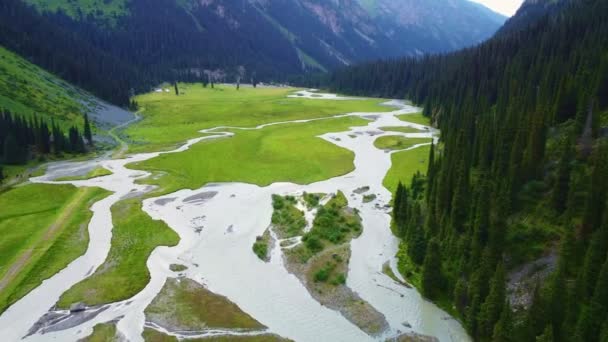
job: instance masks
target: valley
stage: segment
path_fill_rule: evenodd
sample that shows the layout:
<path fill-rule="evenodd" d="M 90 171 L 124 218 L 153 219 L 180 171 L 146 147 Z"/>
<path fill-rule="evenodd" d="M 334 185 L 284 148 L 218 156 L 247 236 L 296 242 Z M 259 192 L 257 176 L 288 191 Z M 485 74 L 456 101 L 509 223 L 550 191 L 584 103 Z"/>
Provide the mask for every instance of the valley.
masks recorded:
<path fill-rule="evenodd" d="M 415 289 L 404 286 L 382 273 L 383 264 L 396 265 L 397 242 L 390 231 L 390 219 L 385 205 L 390 203 L 391 193 L 382 185 L 395 151 L 376 148 L 373 142 L 383 137 L 401 136 L 415 139 L 416 145 L 402 147 L 409 153 L 429 146 L 437 131 L 406 119 L 421 123 L 416 108 L 397 101 L 341 97 L 285 88 L 236 88 L 226 85 L 212 89 L 193 84 L 180 84 L 181 95 L 157 92 L 139 96 L 142 119 L 118 133 L 129 142 L 129 156 L 124 159 L 100 159 L 89 161 L 81 176 L 62 177 L 62 167 L 49 167 L 45 175 L 30 179 L 41 186 L 70 186 L 105 189 L 113 194 L 94 204 L 88 229 L 91 237 L 86 253 L 49 279 L 8 308 L 0 318 L 2 336 L 31 335 L 26 339 L 33 341 L 46 338 L 75 339 L 88 336 L 99 323 L 116 322 L 114 334 L 136 341 L 151 334 L 179 337 L 248 336 L 274 334 L 299 341 L 313 340 L 320 334 L 331 340 L 386 338 L 409 332 L 468 340 L 457 320 L 443 320 L 447 315 L 419 295 Z M 269 263 L 262 262 L 251 250 L 251 245 L 270 225 L 272 194 L 299 196 L 304 193 L 346 194 L 343 201 L 361 217 L 361 233 L 346 245 L 344 283 L 326 284 L 326 290 L 343 288 L 356 294 L 356 299 L 381 315 L 386 322 L 371 330 L 357 326 L 360 319 L 373 317 L 364 311 L 357 314 L 339 302 L 327 308 L 309 295 L 305 285 L 314 280 L 294 277 L 286 267 L 286 253 L 294 247 L 276 243 L 269 251 Z M 164 283 L 192 281 L 235 304 L 264 326 L 244 334 L 240 325 L 209 327 L 182 325 L 181 330 L 151 323 L 146 312 Z M 424 172 L 426 166 L 424 159 L 404 162 Z M 172 145 L 178 148 L 165 152 L 141 152 Z M 416 133 L 400 133 L 396 127 L 417 127 Z M 12 317 L 29 317 L 16 326 Z M 398 171 L 403 180 L 411 179 L 411 175 Z M 367 193 L 376 195 L 372 200 L 363 201 Z M 184 146 L 177 143 L 181 135 L 187 142 Z M 171 310 L 181 310 L 179 300 Z M 382 131 L 381 127 L 392 127 L 393 131 Z M 193 127 L 201 128 L 197 138 Z M 70 163 L 64 163 L 63 170 L 70 169 Z M 365 194 L 356 191 L 363 187 L 367 189 Z M 166 134 L 158 135 L 160 126 Z M 156 113 L 176 113 L 161 116 Z"/>
<path fill-rule="evenodd" d="M 497 342 L 608 342 L 608 0 L 1 0 L 0 5 L 0 341 L 155 342 L 258 341 Z M 485 6 L 513 15 L 508 19 Z"/>

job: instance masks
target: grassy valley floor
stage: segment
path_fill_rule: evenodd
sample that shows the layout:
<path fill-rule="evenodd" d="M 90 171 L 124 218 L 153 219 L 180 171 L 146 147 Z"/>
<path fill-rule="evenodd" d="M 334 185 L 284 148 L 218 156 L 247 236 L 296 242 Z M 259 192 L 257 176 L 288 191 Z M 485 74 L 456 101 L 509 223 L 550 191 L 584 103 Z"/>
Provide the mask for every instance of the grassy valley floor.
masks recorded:
<path fill-rule="evenodd" d="M 156 175 L 144 181 L 160 187 L 145 198 L 186 188 L 197 188 L 211 182 L 230 182 L 234 181 L 265 185 L 280 181 L 287 181 L 304 184 L 329 178 L 347 173 L 354 169 L 352 152 L 338 147 L 318 137 L 327 132 L 343 131 L 352 126 L 366 125 L 367 121 L 357 117 L 328 118 L 310 122 L 275 125 L 257 130 L 229 129 L 235 136 L 200 142 L 184 152 L 163 155 L 147 161 L 129 165 L 130 168 L 151 171 Z M 139 99 L 150 97 L 154 100 L 155 112 L 128 129 L 127 132 L 167 132 L 176 143 L 200 134 L 196 132 L 201 128 L 220 125 L 221 118 L 206 115 L 208 109 L 223 113 L 229 122 L 244 124 L 318 117 L 362 110 L 359 106 L 370 111 L 386 111 L 385 107 L 376 106 L 381 100 L 326 101 L 322 100 L 289 99 L 284 97 L 294 89 L 274 88 L 243 88 L 239 91 L 229 88 L 206 89 L 199 85 L 180 85 L 182 94 L 154 93 L 140 96 Z M 141 210 L 142 197 L 118 202 L 112 209 L 114 225 L 112 244 L 108 259 L 94 274 L 65 292 L 58 303 L 59 307 L 66 308 L 75 303 L 98 305 L 129 299 L 143 289 L 150 279 L 146 261 L 156 246 L 174 246 L 180 238 L 162 222 L 153 220 Z M 160 115 L 181 107 L 188 109 L 177 116 L 189 117 L 192 123 L 184 126 L 178 120 L 169 120 L 175 115 Z M 154 135 L 145 138 L 163 145 L 168 142 Z M 286 113 L 282 111 L 283 102 L 293 105 L 293 109 Z M 253 109 L 259 113 L 253 117 L 242 109 Z M 153 142 L 144 149 L 161 146 Z"/>
<path fill-rule="evenodd" d="M 126 129 L 125 133 L 130 141 L 130 151 L 134 152 L 159 150 L 172 148 L 188 139 L 200 136 L 199 130 L 222 126 L 253 127 L 262 124 L 284 121 L 319 118 L 354 112 L 385 112 L 393 110 L 388 107 L 378 105 L 384 101 L 380 99 L 365 99 L 348 101 L 314 100 L 286 97 L 296 89 L 290 88 L 249 88 L 243 87 L 237 91 L 235 87 L 218 85 L 213 88 L 205 88 L 200 84 L 179 84 L 180 95 L 176 96 L 171 87 L 171 92 L 154 92 L 137 96 L 136 100 L 142 109 L 142 121 Z"/>
<path fill-rule="evenodd" d="M 92 215 L 88 208 L 93 204 L 109 194 L 107 191 L 96 188 L 76 188 L 70 185 L 55 185 L 31 184 L 10 189 L 0 194 L 0 206 L 2 210 L 0 217 L 0 233 L 3 237 L 0 241 L 0 312 L 38 286 L 41 282 L 67 266 L 73 260 L 85 253 L 89 241 L 87 225 Z"/>

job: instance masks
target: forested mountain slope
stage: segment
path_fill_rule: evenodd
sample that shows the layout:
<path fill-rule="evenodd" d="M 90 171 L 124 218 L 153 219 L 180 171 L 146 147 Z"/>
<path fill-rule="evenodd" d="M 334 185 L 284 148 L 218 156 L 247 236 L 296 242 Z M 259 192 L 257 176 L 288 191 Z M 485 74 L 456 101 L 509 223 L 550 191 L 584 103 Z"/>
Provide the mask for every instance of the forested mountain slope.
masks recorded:
<path fill-rule="evenodd" d="M 562 8 L 570 2 L 579 0 L 525 0 L 516 14 L 507 20 L 497 33 L 499 35 L 509 33 L 513 31 L 524 29 L 533 24 L 539 19 L 551 14 L 559 12 Z"/>
<path fill-rule="evenodd" d="M 406 278 L 421 279 L 419 285 L 425 295 L 460 315 L 471 335 L 481 341 L 606 341 L 608 337 L 608 208 L 607 200 L 608 177 L 608 2 L 601 0 L 583 0 L 570 2 L 522 27 L 500 35 L 477 47 L 450 54 L 415 59 L 411 58 L 361 65 L 332 74 L 330 85 L 336 91 L 358 94 L 404 97 L 424 105 L 424 111 L 442 130 L 442 141 L 432 150 L 425 188 L 421 190 L 419 180 L 396 191 L 394 207 L 395 232 L 404 239 L 399 266 Z"/>
<path fill-rule="evenodd" d="M 74 119 L 80 119 L 85 112 L 85 103 L 91 96 L 25 60 L 0 46 L 0 109 L 6 110 L 23 115 L 30 119 L 36 116 L 49 120 L 53 119 L 63 126 L 68 126 Z"/>
<path fill-rule="evenodd" d="M 288 75 L 327 70 L 361 61 L 393 56 L 445 51 L 476 44 L 490 36 L 500 27 L 505 18 L 466 0 L 402 1 L 397 7 L 393 1 L 322 0 L 204 0 L 103 0 L 89 1 L 7 0 L 0 4 L 0 43 L 55 73 L 103 98 L 118 104 L 127 104 L 132 93 L 147 89 L 156 82 L 173 80 L 196 81 L 214 79 L 218 81 L 233 81 L 238 74 L 246 79 L 283 80 Z"/>

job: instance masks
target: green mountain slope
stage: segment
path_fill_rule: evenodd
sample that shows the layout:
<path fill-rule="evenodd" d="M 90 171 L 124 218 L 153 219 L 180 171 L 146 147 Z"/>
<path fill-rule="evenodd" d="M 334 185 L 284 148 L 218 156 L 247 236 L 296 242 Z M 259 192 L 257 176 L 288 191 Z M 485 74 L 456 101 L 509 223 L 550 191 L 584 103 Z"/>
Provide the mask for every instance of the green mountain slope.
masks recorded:
<path fill-rule="evenodd" d="M 31 117 L 35 114 L 42 118 L 53 119 L 63 126 L 69 126 L 76 118 L 80 119 L 85 109 L 85 102 L 90 100 L 91 96 L 81 90 L 74 87 L 4 48 L 0 46 L 0 108 L 7 110 L 15 114 Z"/>

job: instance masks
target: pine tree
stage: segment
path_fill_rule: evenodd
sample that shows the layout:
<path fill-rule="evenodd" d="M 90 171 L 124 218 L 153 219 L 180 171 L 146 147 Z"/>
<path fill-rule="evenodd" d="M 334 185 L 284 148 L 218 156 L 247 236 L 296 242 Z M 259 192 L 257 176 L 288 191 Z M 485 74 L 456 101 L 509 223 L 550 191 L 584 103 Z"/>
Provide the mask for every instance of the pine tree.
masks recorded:
<path fill-rule="evenodd" d="M 602 329 L 600 333 L 600 337 L 599 342 L 608 342 L 608 318 L 606 318 L 602 326 Z"/>
<path fill-rule="evenodd" d="M 555 184 L 552 196 L 553 207 L 558 214 L 563 213 L 566 208 L 566 205 L 568 201 L 567 197 L 569 192 L 571 165 L 573 157 L 572 143 L 566 138 L 562 147 L 563 151 L 559 162 Z"/>
<path fill-rule="evenodd" d="M 15 136 L 12 132 L 9 132 L 4 141 L 3 145 L 4 149 L 3 153 L 4 159 L 4 163 L 11 165 L 12 164 L 21 164 L 24 160 L 23 153 L 19 145 Z"/>
<path fill-rule="evenodd" d="M 600 225 L 604 211 L 607 196 L 606 192 L 608 188 L 608 184 L 605 180 L 608 173 L 608 143 L 604 142 L 599 144 L 593 156 L 593 166 L 591 176 L 590 189 L 587 197 L 583 219 L 582 228 L 582 232 L 585 237 L 587 237 Z"/>
<path fill-rule="evenodd" d="M 89 145 L 93 145 L 92 133 L 91 130 L 90 123 L 88 118 L 88 114 L 85 113 L 84 118 L 84 136 L 86 140 Z"/>
<path fill-rule="evenodd" d="M 500 318 L 498 322 L 494 327 L 492 337 L 492 342 L 507 342 L 516 341 L 513 337 L 513 325 L 511 308 L 508 301 L 504 303 L 502 311 Z"/>
<path fill-rule="evenodd" d="M 543 333 L 547 321 L 546 312 L 542 296 L 541 297 L 540 285 L 538 282 L 534 290 L 532 298 L 532 303 L 527 313 L 524 323 L 525 324 L 523 334 L 524 332 L 524 340 L 528 340 L 531 341 L 535 339 L 535 337 Z"/>
<path fill-rule="evenodd" d="M 544 330 L 542 335 L 536 337 L 536 342 L 554 342 L 554 338 L 553 331 L 552 327 L 549 325 L 548 324 Z"/>
<path fill-rule="evenodd" d="M 5 177 L 3 171 L 3 167 L 0 163 L 0 184 L 2 184 L 4 180 Z"/>
<path fill-rule="evenodd" d="M 429 154 L 429 159 L 427 171 L 426 176 L 427 174 L 428 184 L 426 190 L 426 197 L 428 200 L 432 192 L 432 181 L 435 177 L 435 144 L 431 142 L 431 146 Z"/>
<path fill-rule="evenodd" d="M 441 267 L 441 258 L 439 245 L 436 239 L 434 239 L 429 242 L 425 256 L 423 265 L 422 282 L 422 291 L 425 296 L 430 299 L 433 299 L 437 297 L 442 287 L 443 283 Z"/>
<path fill-rule="evenodd" d="M 454 301 L 456 308 L 459 313 L 463 315 L 465 314 L 465 310 L 468 304 L 467 287 L 465 279 L 461 277 L 457 282 L 454 291 Z"/>
<path fill-rule="evenodd" d="M 562 340 L 562 327 L 564 323 L 566 315 L 568 298 L 566 278 L 565 275 L 565 270 L 560 266 L 558 266 L 551 283 L 551 287 L 547 305 L 550 322 L 553 328 L 553 335 L 555 339 L 559 341 Z"/>
<path fill-rule="evenodd" d="M 174 82 L 175 95 L 178 96 L 179 96 L 179 92 L 178 83 L 176 82 Z"/>
<path fill-rule="evenodd" d="M 580 341 L 594 341 L 599 339 L 599 333 L 602 327 L 603 322 L 608 316 L 608 257 L 606 257 L 597 280 L 593 296 L 590 302 L 584 306 L 582 314 L 579 317 L 576 327 L 575 334 Z"/>
<path fill-rule="evenodd" d="M 599 230 L 594 233 L 587 251 L 581 273 L 580 279 L 582 300 L 590 298 L 595 288 L 595 283 L 602 267 L 602 263 L 605 259 L 608 248 L 608 217 L 607 217 Z"/>
<path fill-rule="evenodd" d="M 498 321 L 503 310 L 503 305 L 505 301 L 505 273 L 502 264 L 499 264 L 496 269 L 494 276 L 492 279 L 490 287 L 490 291 L 483 304 L 480 311 L 479 324 L 479 335 L 485 339 L 491 337 L 494 329 L 494 326 Z"/>

